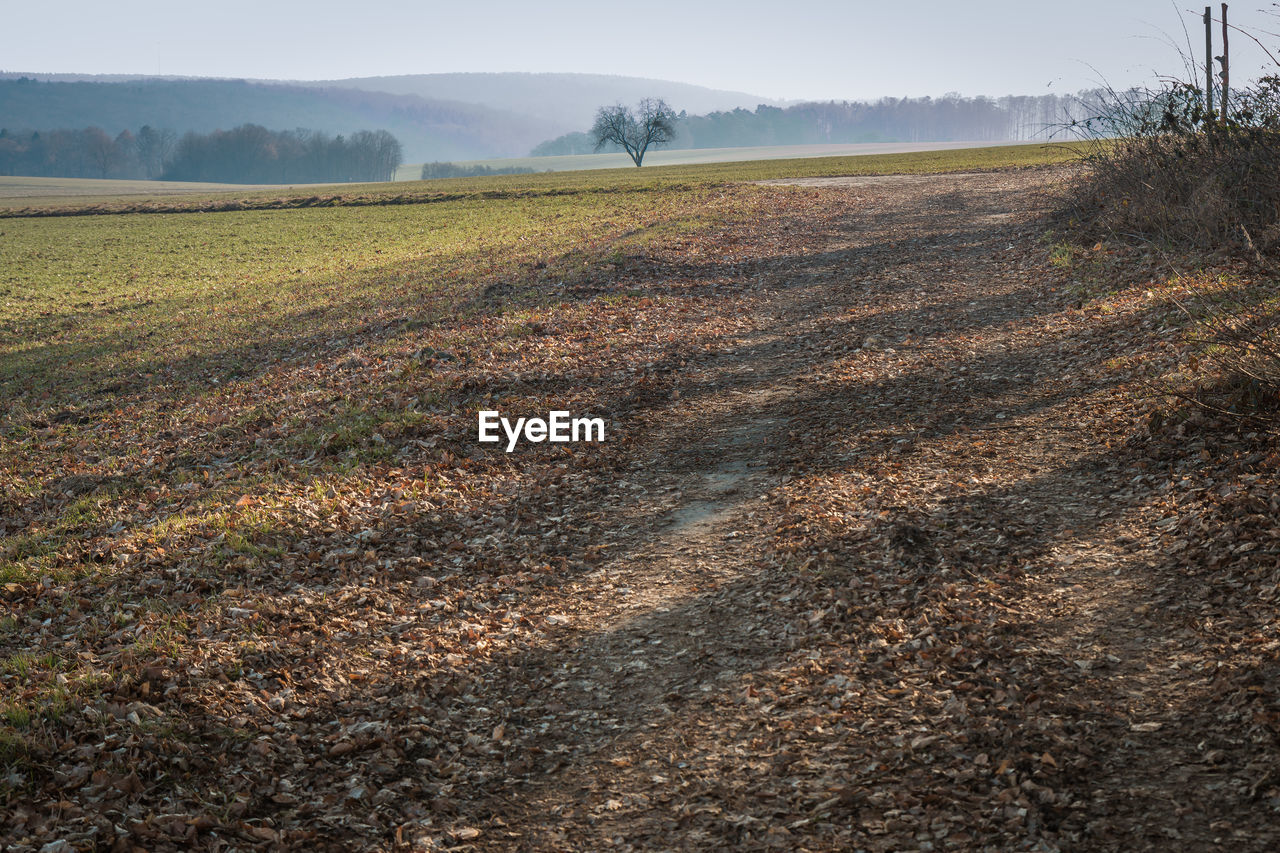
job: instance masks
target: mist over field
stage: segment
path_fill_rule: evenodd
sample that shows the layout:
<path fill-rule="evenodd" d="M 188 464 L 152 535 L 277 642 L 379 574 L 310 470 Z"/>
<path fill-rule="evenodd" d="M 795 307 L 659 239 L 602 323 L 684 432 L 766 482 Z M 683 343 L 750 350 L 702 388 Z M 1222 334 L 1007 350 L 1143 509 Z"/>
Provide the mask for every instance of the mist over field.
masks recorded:
<path fill-rule="evenodd" d="M 386 180 L 402 164 L 531 157 L 521 168 L 538 170 L 564 167 L 537 159 L 621 150 L 611 144 L 597 146 L 586 131 L 600 106 L 656 98 L 672 106 L 672 134 L 663 147 L 674 150 L 833 145 L 864 143 L 995 142 L 1049 138 L 1056 127 L 1086 109 L 1092 94 L 999 97 L 883 98 L 876 101 L 776 104 L 761 97 L 651 79 L 569 74 L 481 74 L 427 75 L 309 83 L 140 77 L 123 79 L 64 74 L 33 76 L 0 74 L 0 175 L 270 183 Z M 370 140 L 372 133 L 390 136 L 393 148 L 365 154 L 345 151 L 352 139 Z M 467 173 L 432 165 L 422 177 Z"/>

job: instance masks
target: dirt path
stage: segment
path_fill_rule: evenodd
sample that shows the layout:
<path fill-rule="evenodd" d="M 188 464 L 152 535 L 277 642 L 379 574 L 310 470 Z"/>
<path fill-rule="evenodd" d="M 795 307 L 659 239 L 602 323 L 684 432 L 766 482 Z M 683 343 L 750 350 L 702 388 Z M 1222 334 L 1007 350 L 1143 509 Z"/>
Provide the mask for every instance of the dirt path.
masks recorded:
<path fill-rule="evenodd" d="M 481 834 L 475 844 L 526 849 L 962 849 L 990 845 L 1003 849 L 1210 849 L 1228 843 L 1261 849 L 1275 840 L 1274 819 L 1258 820 L 1255 802 L 1268 786 L 1243 727 L 1232 736 L 1213 723 L 1212 672 L 1190 627 L 1177 628 L 1155 597 L 1159 570 L 1149 509 L 1156 479 L 1143 455 L 1124 446 L 1132 379 L 1105 366 L 1129 344 L 1129 318 L 1106 318 L 1070 309 L 1027 248 L 1039 235 L 1032 218 L 1043 202 L 1034 178 L 965 175 L 854 183 L 830 198 L 846 213 L 825 233 L 811 235 L 812 255 L 776 261 L 749 291 L 718 310 L 757 318 L 754 331 L 678 381 L 680 397 L 654 424 L 634 474 L 643 496 L 627 516 L 637 529 L 604 532 L 610 559 L 564 592 L 591 601 L 573 616 L 578 638 L 485 681 L 511 686 L 506 771 L 476 790 L 466 813 Z"/>

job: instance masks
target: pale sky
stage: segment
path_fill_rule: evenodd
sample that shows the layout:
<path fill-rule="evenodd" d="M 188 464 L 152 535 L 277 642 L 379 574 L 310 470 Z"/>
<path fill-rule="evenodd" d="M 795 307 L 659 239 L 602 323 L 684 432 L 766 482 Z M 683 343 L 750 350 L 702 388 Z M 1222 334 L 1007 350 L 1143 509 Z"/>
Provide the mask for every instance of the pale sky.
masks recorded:
<path fill-rule="evenodd" d="M 1161 0 L 792 0 L 654 0 L 620 3 L 597 0 L 493 0 L 471 3 L 397 0 L 220 0 L 216 3 L 148 0 L 44 2 L 0 0 L 0 71 L 152 74 L 289 79 L 317 79 L 442 72 L 497 71 L 589 72 L 655 77 L 784 99 L 867 99 L 881 96 L 1071 92 L 1105 82 L 1118 88 L 1181 72 L 1185 23 L 1198 56 L 1203 49 L 1202 3 Z M 1280 18 L 1270 0 L 1231 4 L 1230 21 L 1252 30 L 1280 56 L 1280 39 L 1260 31 L 1280 32 Z M 1233 80 L 1277 69 L 1246 37 L 1232 34 Z"/>

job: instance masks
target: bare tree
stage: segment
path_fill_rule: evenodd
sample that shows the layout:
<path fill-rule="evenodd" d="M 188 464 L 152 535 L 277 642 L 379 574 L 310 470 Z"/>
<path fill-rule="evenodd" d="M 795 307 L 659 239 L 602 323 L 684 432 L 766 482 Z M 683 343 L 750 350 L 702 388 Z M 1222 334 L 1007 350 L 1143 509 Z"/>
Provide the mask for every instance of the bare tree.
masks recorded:
<path fill-rule="evenodd" d="M 662 99 L 647 98 L 640 101 L 634 113 L 630 108 L 620 104 L 599 109 L 590 134 L 597 151 L 609 144 L 617 145 L 625 150 L 637 167 L 641 167 L 646 151 L 651 147 L 659 147 L 668 143 L 674 138 L 676 114 Z"/>
<path fill-rule="evenodd" d="M 104 178 L 120 164 L 121 154 L 115 142 L 105 131 L 98 127 L 88 127 L 82 133 L 84 153 L 97 172 L 99 178 Z"/>
<path fill-rule="evenodd" d="M 135 138 L 136 153 L 148 179 L 157 179 L 172 158 L 178 140 L 175 132 L 168 129 L 157 130 L 145 124 L 139 130 Z"/>

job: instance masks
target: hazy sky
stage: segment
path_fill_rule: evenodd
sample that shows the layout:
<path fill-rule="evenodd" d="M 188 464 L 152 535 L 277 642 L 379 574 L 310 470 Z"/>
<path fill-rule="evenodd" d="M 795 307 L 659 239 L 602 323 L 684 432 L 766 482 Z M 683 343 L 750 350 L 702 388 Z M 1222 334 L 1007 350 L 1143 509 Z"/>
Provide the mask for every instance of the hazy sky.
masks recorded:
<path fill-rule="evenodd" d="M 650 76 L 786 99 L 870 98 L 885 95 L 987 94 L 1069 92 L 1104 81 L 1118 88 L 1182 69 L 1176 43 L 1185 49 L 1184 21 L 1198 52 L 1204 47 L 1198 16 L 1205 4 L 1163 0 L 811 0 L 657 0 L 617 3 L 600 0 L 485 0 L 449 2 L 394 0 L 223 0 L 208 2 L 141 0 L 46 2 L 0 0 L 0 71 L 128 73 L 298 79 L 463 71 L 567 71 Z M 1280 31 L 1271 0 L 1252 0 L 1231 5 L 1230 21 L 1256 30 Z M 1233 77 L 1256 76 L 1269 61 L 1246 37 L 1232 38 Z M 1261 36 L 1266 43 L 1280 48 L 1280 38 Z"/>

